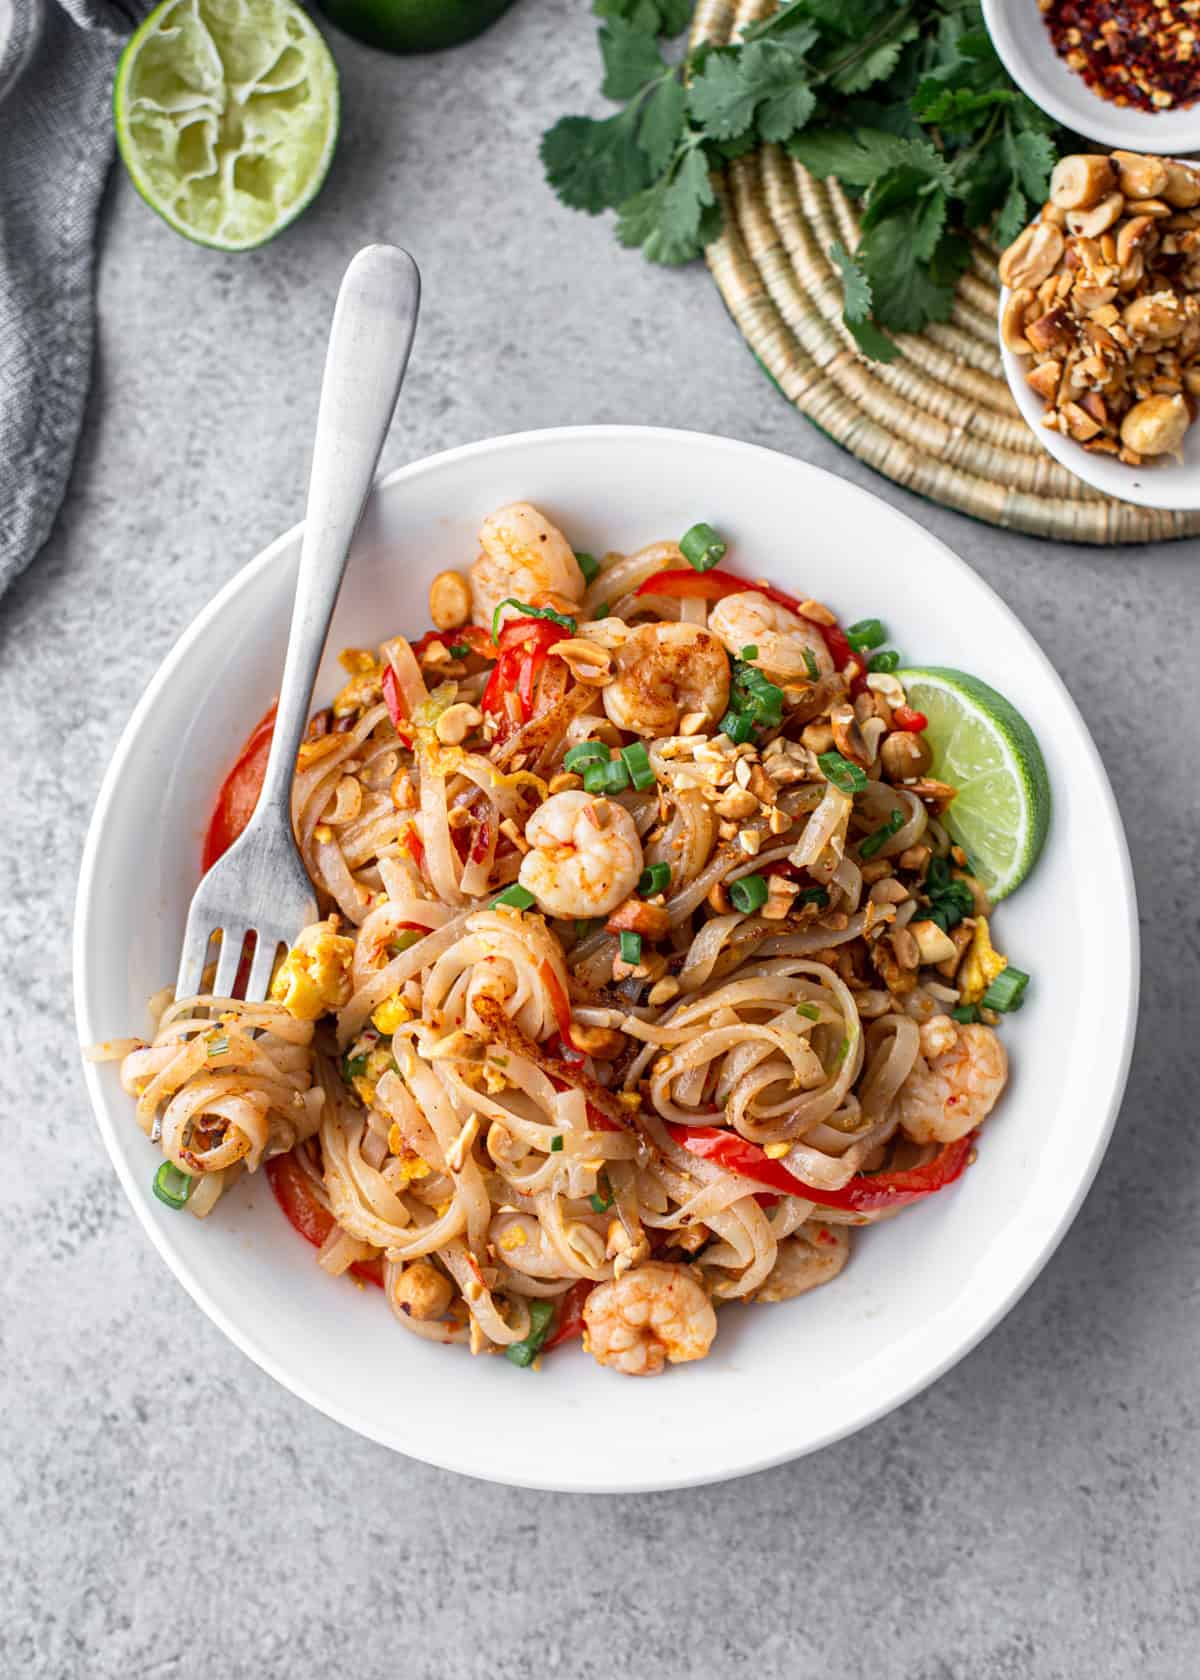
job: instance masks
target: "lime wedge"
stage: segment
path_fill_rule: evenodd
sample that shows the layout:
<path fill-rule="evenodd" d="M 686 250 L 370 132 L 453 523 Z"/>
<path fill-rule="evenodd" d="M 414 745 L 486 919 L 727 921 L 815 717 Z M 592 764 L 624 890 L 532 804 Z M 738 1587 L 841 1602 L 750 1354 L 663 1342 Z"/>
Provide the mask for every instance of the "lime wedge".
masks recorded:
<path fill-rule="evenodd" d="M 114 88 L 114 117 L 120 154 L 142 198 L 172 226 L 194 241 L 230 252 L 251 249 L 272 238 L 312 201 L 325 179 L 337 138 L 339 110 L 337 71 L 321 35 L 294 0 L 164 0 L 134 33 L 121 56 Z"/>
<path fill-rule="evenodd" d="M 909 705 L 929 718 L 926 737 L 935 755 L 930 775 L 959 789 L 943 822 L 954 840 L 963 847 L 993 902 L 1010 894 L 1030 872 L 1044 843 L 1049 824 L 1051 802 L 1050 785 L 1042 754 L 1030 726 L 1011 703 L 981 680 L 949 668 L 915 668 L 895 672 L 906 691 Z"/>

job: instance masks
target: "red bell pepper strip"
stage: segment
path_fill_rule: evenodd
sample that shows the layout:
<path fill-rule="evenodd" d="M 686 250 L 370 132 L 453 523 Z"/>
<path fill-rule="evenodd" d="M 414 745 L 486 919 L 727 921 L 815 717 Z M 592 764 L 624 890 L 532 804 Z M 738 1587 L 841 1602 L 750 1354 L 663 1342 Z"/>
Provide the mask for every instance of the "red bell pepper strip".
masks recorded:
<path fill-rule="evenodd" d="M 398 679 L 394 670 L 389 663 L 384 670 L 381 683 L 382 696 L 387 708 L 389 716 L 395 729 L 407 739 L 411 737 L 411 721 L 406 710 Z"/>
<path fill-rule="evenodd" d="M 591 1280 L 583 1279 L 576 1283 L 562 1296 L 556 1309 L 555 1328 L 542 1346 L 542 1351 L 547 1352 L 565 1342 L 581 1335 L 584 1329 L 583 1305 L 595 1285 Z"/>
<path fill-rule="evenodd" d="M 419 868 L 423 865 L 424 854 L 424 845 L 414 824 L 409 822 L 402 833 L 400 841 Z"/>
<path fill-rule="evenodd" d="M 436 641 L 448 649 L 453 646 L 466 645 L 470 652 L 490 660 L 495 658 L 495 647 L 487 630 L 483 626 L 467 625 L 450 631 L 429 630 L 416 642 L 411 644 L 413 653 L 419 660 Z"/>
<path fill-rule="evenodd" d="M 221 786 L 205 837 L 202 854 L 202 869 L 205 873 L 229 848 L 244 830 L 254 811 L 264 778 L 276 714 L 274 702 L 246 740 L 236 761 Z"/>
<path fill-rule="evenodd" d="M 700 598 L 715 601 L 734 593 L 749 591 L 760 593 L 810 623 L 821 635 L 836 669 L 848 676 L 852 692 L 858 693 L 865 684 L 866 672 L 863 663 L 854 652 L 840 627 L 821 623 L 804 615 L 796 598 L 768 584 L 739 578 L 731 573 L 718 568 L 701 574 L 688 569 L 670 570 L 652 576 L 638 587 L 636 595 L 651 594 L 675 598 Z"/>
<path fill-rule="evenodd" d="M 516 617 L 505 623 L 499 634 L 498 657 L 482 696 L 480 704 L 484 712 L 504 718 L 507 714 L 505 695 L 514 690 L 520 702 L 522 722 L 528 722 L 533 714 L 536 684 L 551 646 L 570 635 L 563 627 L 547 620 Z"/>
<path fill-rule="evenodd" d="M 560 1037 L 563 1043 L 573 1055 L 581 1055 L 575 1046 L 571 1031 L 571 1014 L 569 998 L 549 961 L 544 959 L 540 966 L 540 976 L 550 997 Z"/>
<path fill-rule="evenodd" d="M 800 1196 L 819 1205 L 858 1212 L 897 1208 L 936 1192 L 957 1179 L 964 1170 L 974 1144 L 975 1133 L 945 1146 L 931 1161 L 905 1171 L 857 1175 L 840 1189 L 824 1189 L 805 1184 L 778 1161 L 768 1158 L 760 1147 L 730 1131 L 705 1127 L 693 1128 L 668 1122 L 667 1129 L 674 1142 L 703 1159 L 710 1160 L 726 1170 L 789 1195 Z"/>
<path fill-rule="evenodd" d="M 892 720 L 895 728 L 905 732 L 922 733 L 928 728 L 928 719 L 926 715 L 906 705 L 900 705 L 892 710 Z"/>
<path fill-rule="evenodd" d="M 264 1169 L 278 1204 L 291 1225 L 307 1241 L 319 1249 L 328 1237 L 335 1223 L 333 1217 L 315 1196 L 308 1176 L 289 1154 L 271 1157 Z M 348 1269 L 356 1278 L 383 1287 L 382 1261 L 377 1260 L 354 1262 Z"/>

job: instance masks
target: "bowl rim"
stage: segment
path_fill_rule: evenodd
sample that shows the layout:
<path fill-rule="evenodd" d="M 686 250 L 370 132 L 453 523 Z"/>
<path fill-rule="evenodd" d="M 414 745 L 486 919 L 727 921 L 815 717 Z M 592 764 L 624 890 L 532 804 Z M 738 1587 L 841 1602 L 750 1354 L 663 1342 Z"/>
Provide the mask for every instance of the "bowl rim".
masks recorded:
<path fill-rule="evenodd" d="M 1070 100 L 1040 77 L 1011 25 L 1007 6 L 1012 0 L 982 0 L 983 20 L 993 46 L 1013 81 L 1032 102 L 1067 128 L 1112 149 L 1142 149 L 1163 155 L 1162 145 L 1132 145 L 1143 128 L 1148 143 L 1156 133 L 1162 141 L 1164 120 L 1173 122 L 1177 131 L 1169 137 L 1168 150 L 1200 148 L 1200 102 L 1159 113 L 1128 106 L 1116 106 L 1092 91 L 1076 72 L 1067 72 L 1078 85 L 1078 101 Z M 1026 5 L 1035 6 L 1037 0 L 1022 0 Z"/>
<path fill-rule="evenodd" d="M 210 1295 L 202 1275 L 174 1250 L 163 1227 L 150 1219 L 150 1208 L 124 1159 L 101 1086 L 99 1065 L 83 1057 L 85 1086 L 107 1153 L 143 1231 L 191 1299 L 233 1344 L 285 1390 L 353 1432 L 414 1459 L 486 1481 L 544 1491 L 617 1494 L 674 1490 L 714 1484 L 785 1464 L 851 1436 L 911 1400 L 950 1370 L 987 1336 L 1030 1288 L 1059 1246 L 1090 1189 L 1105 1154 L 1125 1092 L 1138 1019 L 1140 957 L 1136 891 L 1127 839 L 1113 790 L 1084 719 L 1052 662 L 1002 597 L 955 552 L 906 513 L 865 488 L 784 452 L 712 433 L 633 424 L 599 424 L 532 429 L 474 441 L 426 456 L 391 471 L 375 483 L 373 496 L 411 478 L 481 456 L 560 442 L 618 441 L 635 444 L 653 439 L 679 444 L 715 446 L 733 455 L 764 457 L 834 479 L 852 497 L 881 507 L 939 549 L 945 561 L 986 593 L 1009 622 L 1076 725 L 1080 747 L 1097 784 L 1116 850 L 1124 910 L 1122 930 L 1127 942 L 1121 1034 L 1107 1110 L 1069 1197 L 1059 1208 L 1042 1242 L 1023 1269 L 1017 1269 L 989 1311 L 944 1353 L 876 1401 L 852 1411 L 799 1447 L 755 1452 L 751 1441 L 739 1441 L 742 1455 L 715 1469 L 707 1467 L 621 1480 L 595 1480 L 585 1470 L 572 1479 L 506 1474 L 396 1439 L 315 1390 L 261 1345 L 253 1329 L 235 1323 Z M 85 978 L 92 958 L 86 933 L 106 829 L 143 723 L 210 624 L 302 533 L 300 520 L 239 568 L 187 624 L 153 674 L 124 727 L 101 782 L 79 865 L 72 943 L 73 999 L 80 1049 L 98 1040 L 90 1019 Z"/>

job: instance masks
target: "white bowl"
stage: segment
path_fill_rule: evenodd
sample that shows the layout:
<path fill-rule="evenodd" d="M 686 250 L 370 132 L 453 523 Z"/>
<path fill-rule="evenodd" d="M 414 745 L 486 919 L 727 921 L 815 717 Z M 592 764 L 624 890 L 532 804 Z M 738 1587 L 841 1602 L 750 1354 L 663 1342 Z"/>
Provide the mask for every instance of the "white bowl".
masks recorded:
<path fill-rule="evenodd" d="M 1115 105 L 1094 92 L 1077 72 L 1070 70 L 1055 49 L 1036 0 L 983 0 L 983 17 L 994 46 L 1010 76 L 1034 102 L 1063 125 L 1110 148 L 1169 155 L 1200 150 L 1200 102 L 1182 109 L 1153 112 Z"/>
<path fill-rule="evenodd" d="M 1087 451 L 1080 443 L 1041 424 L 1045 404 L 1028 382 L 1025 371 L 1032 359 L 1016 355 L 999 341 L 1004 372 L 1016 404 L 1039 442 L 1057 461 L 1085 483 L 1113 498 L 1152 508 L 1173 511 L 1200 509 L 1200 424 L 1193 423 L 1185 433 L 1181 459 L 1146 460 L 1141 467 L 1132 467 L 1111 456 Z M 1002 318 L 1010 290 L 1002 288 L 998 319 Z"/>
<path fill-rule="evenodd" d="M 1053 828 L 1037 871 L 997 918 L 997 939 L 1035 977 L 1027 1007 L 1004 1028 L 1014 1076 L 981 1141 L 978 1161 L 955 1188 L 857 1238 L 849 1267 L 833 1285 L 784 1306 L 725 1309 L 711 1357 L 642 1383 L 602 1370 L 577 1347 L 550 1356 L 538 1374 L 413 1339 L 395 1324 L 379 1294 L 328 1278 L 286 1223 L 261 1176 L 238 1186 L 204 1224 L 163 1207 L 150 1192 L 157 1154 L 139 1130 L 112 1064 L 85 1069 L 101 1133 L 129 1198 L 153 1242 L 193 1298 L 242 1350 L 298 1396 L 371 1439 L 441 1466 L 512 1484 L 576 1491 L 650 1490 L 705 1483 L 776 1464 L 848 1435 L 918 1392 L 971 1348 L 1027 1288 L 1073 1219 L 1104 1151 L 1125 1082 L 1135 1018 L 1137 933 L 1131 866 L 1110 786 L 1082 719 L 1047 659 L 1000 599 L 945 547 L 875 497 L 826 473 L 766 450 L 711 436 L 631 427 L 586 427 L 517 435 L 452 450 L 396 472 L 377 488 L 358 538 L 330 641 L 334 649 L 426 627 L 426 586 L 437 571 L 470 559 L 481 515 L 502 502 L 527 497 L 545 508 L 581 550 L 629 549 L 709 519 L 730 541 L 730 565 L 832 603 L 849 619 L 879 614 L 910 659 L 965 667 L 1012 696 L 1041 739 L 1055 793 Z M 126 727 L 99 796 L 81 867 L 75 935 L 75 1000 L 81 1043 L 146 1030 L 146 998 L 172 978 L 207 815 L 224 768 L 273 695 L 283 654 L 300 528 L 279 538 L 220 592 L 169 654 Z M 318 678 L 322 701 L 339 683 L 332 656 Z"/>

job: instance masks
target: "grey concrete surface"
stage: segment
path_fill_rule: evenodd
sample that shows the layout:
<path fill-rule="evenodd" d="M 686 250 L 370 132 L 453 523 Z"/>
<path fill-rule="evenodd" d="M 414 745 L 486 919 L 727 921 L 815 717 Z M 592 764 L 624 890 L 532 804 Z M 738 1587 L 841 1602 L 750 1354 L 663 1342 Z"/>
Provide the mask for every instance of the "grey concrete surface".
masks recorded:
<path fill-rule="evenodd" d="M 333 36 L 345 86 L 343 138 L 328 186 L 312 212 L 270 249 L 231 259 L 183 243 L 115 177 L 103 219 L 99 355 L 83 445 L 67 503 L 46 551 L 0 607 L 2 1034 L 0 1104 L 4 1123 L 0 1663 L 4 1680 L 233 1680 L 327 1675 L 367 1680 L 515 1680 L 526 1677 L 802 1680 L 1183 1680 L 1197 1674 L 1200 1251 L 1195 1069 L 1197 1004 L 1196 544 L 1112 551 L 1056 546 L 994 531 L 908 497 L 847 458 L 785 405 L 742 346 L 704 270 L 657 272 L 615 246 L 608 225 L 561 211 L 542 184 L 534 150 L 546 120 L 595 98 L 593 23 L 569 0 L 521 1 L 475 46 L 425 60 L 391 60 Z M 467 1481 L 388 1454 L 305 1409 L 230 1347 L 164 1270 L 126 1206 L 92 1124 L 78 1071 L 69 990 L 69 924 L 80 846 L 103 768 L 136 698 L 179 631 L 221 583 L 299 513 L 330 301 L 347 254 L 374 238 L 402 239 L 419 258 L 427 288 L 422 327 L 387 463 L 488 434 L 571 421 L 633 420 L 716 430 L 777 447 L 845 474 L 902 507 L 966 556 L 1012 605 L 1062 670 L 1109 764 L 1137 864 L 1145 955 L 1142 1029 L 1123 1117 L 1094 1191 L 1057 1257 L 1003 1326 L 930 1392 L 856 1438 L 796 1465 L 693 1494 L 591 1500 L 518 1492 Z"/>

